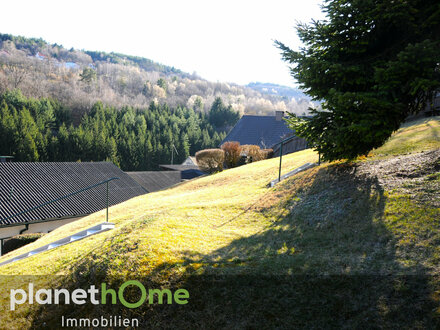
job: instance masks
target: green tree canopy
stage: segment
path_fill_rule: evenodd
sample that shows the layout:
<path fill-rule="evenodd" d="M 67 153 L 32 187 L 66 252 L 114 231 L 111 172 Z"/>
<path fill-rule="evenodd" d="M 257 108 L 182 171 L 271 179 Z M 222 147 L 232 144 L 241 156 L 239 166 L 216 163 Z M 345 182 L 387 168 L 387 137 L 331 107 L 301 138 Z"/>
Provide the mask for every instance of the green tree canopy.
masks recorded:
<path fill-rule="evenodd" d="M 97 79 L 97 75 L 96 71 L 91 68 L 87 67 L 85 67 L 80 75 L 80 80 L 89 84 L 96 80 Z"/>
<path fill-rule="evenodd" d="M 172 108 L 165 104 L 152 103 L 148 109 L 136 109 L 126 106 L 119 109 L 107 106 L 100 102 L 96 102 L 88 113 L 84 114 L 76 126 L 71 123 L 69 110 L 54 100 L 26 98 L 19 90 L 0 94 L 0 155 L 14 156 L 16 161 L 110 161 L 126 170 L 154 170 L 159 168 L 159 164 L 168 163 L 171 158 L 171 148 L 173 144 L 177 151 L 173 160 L 177 163 L 181 162 L 189 155 L 201 149 L 215 147 L 224 139 L 225 133 L 218 134 L 203 113 L 180 107 Z"/>
<path fill-rule="evenodd" d="M 382 145 L 409 115 L 420 111 L 432 98 L 434 92 L 440 88 L 440 74 L 439 70 L 440 56 L 439 46 L 440 32 L 440 3 L 436 0 L 336 0 L 332 1 L 326 0 L 323 9 L 327 17 L 325 21 L 314 21 L 310 24 L 298 24 L 297 32 L 305 47 L 295 52 L 279 41 L 275 42 L 282 52 L 283 59 L 292 64 L 291 73 L 301 86 L 314 100 L 322 102 L 322 110 L 311 110 L 313 118 L 301 120 L 291 115 L 288 121 L 299 136 L 306 138 L 321 153 L 325 160 L 352 159 Z"/>
<path fill-rule="evenodd" d="M 166 93 L 167 90 L 167 83 L 165 79 L 161 78 L 159 78 L 157 82 L 157 86 L 161 87 Z"/>
<path fill-rule="evenodd" d="M 210 110 L 209 115 L 209 122 L 217 128 L 225 129 L 226 127 L 235 125 L 240 117 L 238 112 L 233 110 L 231 105 L 225 106 L 221 98 L 217 97 L 213 103 Z"/>

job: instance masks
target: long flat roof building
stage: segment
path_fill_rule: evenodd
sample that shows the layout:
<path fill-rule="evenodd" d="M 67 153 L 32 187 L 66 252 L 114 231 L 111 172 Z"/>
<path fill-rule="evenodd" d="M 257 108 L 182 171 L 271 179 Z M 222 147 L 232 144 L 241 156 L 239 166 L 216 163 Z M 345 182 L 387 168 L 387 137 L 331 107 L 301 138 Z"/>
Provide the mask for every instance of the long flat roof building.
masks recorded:
<path fill-rule="evenodd" d="M 117 204 L 146 193 L 145 189 L 129 176 L 112 163 L 104 162 L 0 162 L 0 239 L 7 238 L 23 232 L 47 232 L 66 223 L 100 210 L 106 208 L 106 184 L 101 185 L 17 216 L 15 215 L 43 204 L 78 191 L 114 177 L 120 178 L 109 182 L 109 206 Z"/>

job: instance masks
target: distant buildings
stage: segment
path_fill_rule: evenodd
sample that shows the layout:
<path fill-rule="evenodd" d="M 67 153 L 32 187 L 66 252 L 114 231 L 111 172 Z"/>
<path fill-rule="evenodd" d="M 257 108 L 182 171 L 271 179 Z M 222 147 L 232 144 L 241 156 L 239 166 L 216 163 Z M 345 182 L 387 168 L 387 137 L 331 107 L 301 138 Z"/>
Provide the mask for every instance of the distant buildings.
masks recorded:
<path fill-rule="evenodd" d="M 159 165 L 164 171 L 149 171 L 127 172 L 130 176 L 144 188 L 147 192 L 153 192 L 165 189 L 184 181 L 196 178 L 205 174 L 205 173 L 199 170 L 195 157 L 189 156 L 182 164 L 172 165 Z"/>
<path fill-rule="evenodd" d="M 258 145 L 260 148 L 265 149 L 269 148 L 274 149 L 275 156 L 279 146 L 279 142 L 288 137 L 293 135 L 294 133 L 287 125 L 283 119 L 284 115 L 284 111 L 276 111 L 275 116 L 264 116 L 244 115 L 241 118 L 221 143 L 222 144 L 228 141 L 236 141 L 240 143 L 240 145 Z M 307 142 L 303 139 L 298 137 L 298 138 L 292 140 L 283 146 L 283 154 L 289 153 L 307 148 Z"/>
<path fill-rule="evenodd" d="M 42 60 L 48 59 L 49 58 L 45 55 L 39 52 L 37 52 L 35 56 L 37 59 Z"/>
<path fill-rule="evenodd" d="M 159 165 L 161 168 L 167 171 L 177 171 L 181 173 L 181 179 L 184 180 L 189 180 L 200 176 L 206 174 L 200 170 L 195 157 L 194 156 L 190 156 L 179 165 L 172 165 L 174 164 L 168 165 Z"/>
<path fill-rule="evenodd" d="M 80 67 L 81 66 L 74 62 L 67 62 L 59 61 L 55 58 L 51 58 L 48 56 L 40 52 L 35 53 L 35 57 L 39 60 L 45 60 L 49 61 L 55 65 L 59 67 L 64 67 L 68 69 L 79 69 Z M 92 68 L 96 68 L 91 64 L 90 63 L 89 66 L 92 65 Z"/>

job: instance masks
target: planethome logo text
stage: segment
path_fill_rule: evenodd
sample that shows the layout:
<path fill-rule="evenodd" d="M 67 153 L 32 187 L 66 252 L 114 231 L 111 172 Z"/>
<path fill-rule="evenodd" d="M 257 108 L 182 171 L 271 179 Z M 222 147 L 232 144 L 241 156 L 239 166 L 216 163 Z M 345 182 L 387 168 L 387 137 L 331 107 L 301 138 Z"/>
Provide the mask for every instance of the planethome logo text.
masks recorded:
<path fill-rule="evenodd" d="M 125 281 L 117 290 L 107 288 L 106 283 L 101 283 L 100 289 L 92 285 L 87 290 L 81 289 L 76 289 L 71 292 L 66 289 L 41 289 L 34 291 L 34 287 L 33 283 L 29 283 L 27 292 L 23 289 L 10 289 L 10 310 L 14 311 L 17 305 L 23 304 L 27 302 L 32 305 L 35 302 L 41 305 L 49 304 L 71 304 L 82 305 L 88 302 L 94 305 L 117 304 L 118 300 L 124 306 L 128 308 L 138 308 L 147 301 L 148 304 L 153 304 L 156 302 L 159 304 L 170 304 L 175 303 L 181 305 L 188 304 L 189 292 L 184 289 L 178 289 L 173 292 L 168 289 L 146 289 L 142 283 L 136 280 Z M 124 296 L 124 292 L 128 286 L 136 286 L 140 289 L 141 295 L 138 301 L 134 302 L 127 301 Z"/>

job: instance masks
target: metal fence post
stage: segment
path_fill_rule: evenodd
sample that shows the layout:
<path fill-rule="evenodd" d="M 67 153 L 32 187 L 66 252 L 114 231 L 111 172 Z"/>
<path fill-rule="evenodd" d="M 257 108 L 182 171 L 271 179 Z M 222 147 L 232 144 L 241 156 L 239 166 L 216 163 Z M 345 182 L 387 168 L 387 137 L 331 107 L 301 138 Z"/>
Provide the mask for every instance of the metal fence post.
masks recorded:
<path fill-rule="evenodd" d="M 281 142 L 280 149 L 280 158 L 279 171 L 279 175 L 278 182 L 282 181 L 281 180 L 281 170 L 282 158 L 283 146 L 283 142 Z"/>
<path fill-rule="evenodd" d="M 108 222 L 108 216 L 109 200 L 109 181 L 107 181 L 106 186 L 106 222 Z"/>
<path fill-rule="evenodd" d="M 107 185 L 107 196 L 106 200 L 107 208 L 107 223 L 108 221 L 108 215 L 109 197 L 108 199 L 109 193 L 108 182 L 113 181 L 111 180 L 119 179 L 119 177 L 113 177 L 111 178 L 106 180 L 71 193 L 68 194 L 58 198 L 54 199 L 31 208 L 9 216 L 2 219 L 0 219 L 0 222 L 5 221 L 10 219 L 30 212 L 38 209 L 45 206 L 73 196 L 85 191 L 86 191 L 104 184 L 105 182 Z"/>

